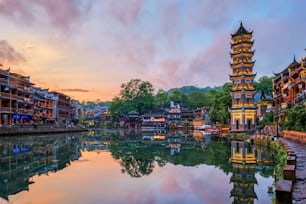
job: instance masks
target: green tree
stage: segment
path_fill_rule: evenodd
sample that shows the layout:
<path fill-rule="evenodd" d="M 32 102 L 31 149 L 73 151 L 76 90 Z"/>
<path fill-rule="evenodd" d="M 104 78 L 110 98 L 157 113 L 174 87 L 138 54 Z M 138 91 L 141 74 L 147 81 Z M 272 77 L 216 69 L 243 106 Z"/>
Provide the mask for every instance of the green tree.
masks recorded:
<path fill-rule="evenodd" d="M 179 101 L 188 105 L 189 105 L 189 103 L 188 96 L 185 94 L 177 90 L 174 90 L 170 96 L 170 100 L 173 101 Z"/>
<path fill-rule="evenodd" d="M 209 100 L 206 93 L 196 92 L 192 92 L 188 95 L 189 107 L 192 109 L 194 109 L 205 106 L 209 106 L 210 104 L 209 105 Z"/>
<path fill-rule="evenodd" d="M 154 89 L 151 83 L 147 81 L 143 81 L 139 79 L 133 79 L 126 83 L 121 84 L 121 88 L 120 95 L 116 97 L 113 99 L 109 108 L 109 111 L 113 118 L 119 117 L 117 116 L 121 113 L 122 113 L 126 114 L 131 111 L 136 111 L 142 114 L 146 111 L 154 109 L 155 106 L 153 93 Z"/>
<path fill-rule="evenodd" d="M 260 130 L 264 128 L 265 125 L 269 125 L 275 123 L 273 122 L 273 118 L 274 114 L 271 112 L 270 112 L 266 114 L 263 119 L 259 121 L 258 129 Z"/>
<path fill-rule="evenodd" d="M 283 125 L 284 129 L 300 131 L 306 132 L 306 105 L 304 104 L 297 104 L 290 109 L 284 112 L 284 116 L 282 121 L 281 124 Z"/>
<path fill-rule="evenodd" d="M 264 76 L 260 78 L 259 79 L 259 80 L 254 82 L 254 86 L 257 92 L 262 92 L 260 91 L 269 92 L 271 93 L 273 90 L 273 81 L 272 83 L 273 77 Z"/>
<path fill-rule="evenodd" d="M 169 96 L 167 92 L 161 89 L 160 88 L 155 96 L 155 101 L 157 106 L 169 106 L 170 102 L 169 100 Z"/>
<path fill-rule="evenodd" d="M 228 109 L 231 105 L 231 100 L 230 91 L 231 85 L 230 83 L 226 83 L 222 86 L 221 90 L 217 91 L 212 100 L 212 106 L 209 113 L 211 117 L 211 120 L 215 122 L 226 123 L 227 123 L 230 116 Z"/>

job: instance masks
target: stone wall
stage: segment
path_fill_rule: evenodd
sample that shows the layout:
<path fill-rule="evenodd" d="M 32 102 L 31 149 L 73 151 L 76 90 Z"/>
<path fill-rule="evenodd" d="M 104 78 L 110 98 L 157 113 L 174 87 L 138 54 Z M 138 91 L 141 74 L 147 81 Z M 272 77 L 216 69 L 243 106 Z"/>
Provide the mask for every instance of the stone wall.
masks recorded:
<path fill-rule="evenodd" d="M 290 130 L 283 130 L 283 137 L 289 139 L 295 140 L 301 142 L 306 143 L 306 132 L 302 132 Z"/>

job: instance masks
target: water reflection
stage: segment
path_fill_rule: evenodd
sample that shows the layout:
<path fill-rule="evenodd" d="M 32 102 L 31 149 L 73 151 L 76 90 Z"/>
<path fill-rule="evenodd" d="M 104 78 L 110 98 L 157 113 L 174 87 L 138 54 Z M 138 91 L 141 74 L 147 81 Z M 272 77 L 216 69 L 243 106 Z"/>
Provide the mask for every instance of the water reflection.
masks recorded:
<path fill-rule="evenodd" d="M 80 156 L 79 145 L 79 139 L 73 135 L 55 135 L 51 136 L 32 136 L 16 137 L 8 138 L 10 137 L 0 138 L 0 196 L 5 199 L 8 199 L 8 195 L 15 194 L 21 191 L 29 189 L 29 185 L 33 183 L 30 178 L 35 175 L 48 174 L 49 171 L 55 172 L 65 167 L 70 164 L 70 161 L 77 160 Z"/>
<path fill-rule="evenodd" d="M 226 138 L 222 138 L 218 137 L 198 131 L 192 132 L 167 132 L 163 131 L 155 132 L 141 132 L 137 130 L 121 131 L 115 130 L 109 131 L 98 130 L 89 132 L 89 134 L 73 134 L 41 136 L 30 136 L 7 138 L 0 138 L 0 188 L 1 192 L 0 196 L 7 199 L 9 195 L 16 194 L 21 191 L 28 190 L 34 175 L 48 175 L 49 172 L 56 172 L 68 166 L 74 160 L 78 160 L 85 151 L 90 152 L 110 152 L 115 163 L 120 164 L 120 169 L 121 175 L 126 175 L 132 179 L 137 178 L 146 177 L 153 174 L 155 169 L 165 169 L 167 164 L 172 164 L 174 170 L 176 166 L 197 168 L 204 165 L 215 168 L 228 175 L 229 179 L 224 181 L 224 185 L 231 185 L 232 190 L 226 194 L 235 203 L 242 203 L 240 202 L 252 203 L 259 197 L 256 188 L 258 184 L 256 174 L 268 178 L 273 176 L 274 160 L 273 154 L 262 149 L 258 149 L 250 143 L 245 141 L 231 141 Z M 219 180 L 218 178 L 213 178 L 208 182 L 213 183 Z"/>
<path fill-rule="evenodd" d="M 262 149 L 258 148 L 253 145 L 248 141 L 233 140 L 231 143 L 231 157 L 232 169 L 233 173 L 229 182 L 233 183 L 233 188 L 231 192 L 231 195 L 234 199 L 233 203 L 254 203 L 254 200 L 257 199 L 257 195 L 254 189 L 257 180 L 255 176 L 257 170 L 268 173 L 267 177 L 273 175 L 274 159 L 272 152 L 268 153 Z"/>

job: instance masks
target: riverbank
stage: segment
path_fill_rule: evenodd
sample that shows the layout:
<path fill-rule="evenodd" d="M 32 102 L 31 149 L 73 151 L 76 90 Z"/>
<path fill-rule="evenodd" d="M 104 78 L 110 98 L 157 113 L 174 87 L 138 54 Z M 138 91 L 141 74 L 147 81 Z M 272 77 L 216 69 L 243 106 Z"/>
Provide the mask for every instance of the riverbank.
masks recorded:
<path fill-rule="evenodd" d="M 296 162 L 295 169 L 296 173 L 295 176 L 295 180 L 293 183 L 292 195 L 292 199 L 293 203 L 299 204 L 306 203 L 306 186 L 305 188 L 306 182 L 306 174 L 305 170 L 306 166 L 306 143 L 299 142 L 298 140 L 287 139 L 285 138 L 281 138 L 281 141 L 286 144 L 289 148 L 295 152 L 296 156 Z"/>
<path fill-rule="evenodd" d="M 6 126 L 0 127 L 0 136 L 15 136 L 22 135 L 45 134 L 62 133 L 75 132 L 79 132 L 88 131 L 87 129 L 79 126 L 72 126 L 74 127 L 68 126 L 62 126 L 42 125 L 28 125 L 24 126 L 18 125 L 20 126 Z"/>

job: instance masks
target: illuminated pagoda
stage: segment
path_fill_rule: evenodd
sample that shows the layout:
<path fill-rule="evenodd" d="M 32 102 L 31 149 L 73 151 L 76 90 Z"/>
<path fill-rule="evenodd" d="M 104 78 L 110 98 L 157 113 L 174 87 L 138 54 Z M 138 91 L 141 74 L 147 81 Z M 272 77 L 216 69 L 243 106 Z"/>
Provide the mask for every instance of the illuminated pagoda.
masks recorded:
<path fill-rule="evenodd" d="M 230 79 L 232 82 L 231 96 L 232 98 L 232 107 L 230 108 L 231 118 L 231 132 L 254 132 L 256 129 L 256 107 L 254 103 L 254 96 L 256 91 L 253 85 L 256 74 L 253 71 L 253 67 L 255 62 L 252 59 L 254 52 L 252 48 L 254 41 L 252 41 L 252 32 L 246 30 L 241 22 L 239 29 L 232 35 L 231 50 L 233 51 L 230 53 L 232 61 L 230 67 L 232 70 L 232 75 L 230 75 Z"/>

